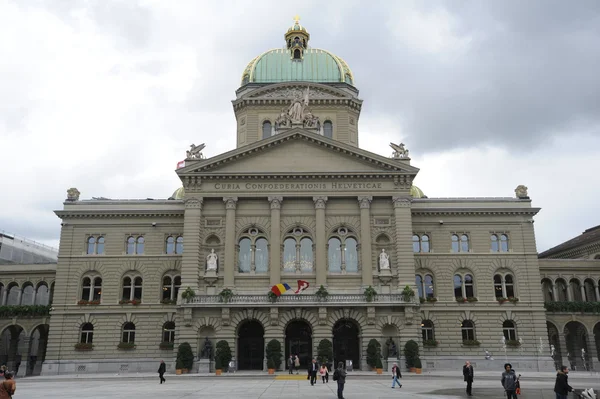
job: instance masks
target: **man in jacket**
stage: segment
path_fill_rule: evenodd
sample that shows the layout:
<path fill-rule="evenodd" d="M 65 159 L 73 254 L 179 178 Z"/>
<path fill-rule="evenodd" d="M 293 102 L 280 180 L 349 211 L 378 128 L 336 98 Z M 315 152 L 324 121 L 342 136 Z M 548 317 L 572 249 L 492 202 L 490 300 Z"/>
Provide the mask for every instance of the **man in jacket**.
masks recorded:
<path fill-rule="evenodd" d="M 567 367 L 563 365 L 557 373 L 554 391 L 556 394 L 556 399 L 568 399 L 568 393 L 574 389 L 568 384 L 568 371 L 569 371 Z"/>
<path fill-rule="evenodd" d="M 310 380 L 311 385 L 315 386 L 314 385 L 316 382 L 317 374 L 319 370 L 319 366 L 316 361 L 313 357 L 312 362 L 309 366 Z"/>
<path fill-rule="evenodd" d="M 466 361 L 465 365 L 463 367 L 463 371 L 464 381 L 467 382 L 466 392 L 468 396 L 472 396 L 472 385 L 474 377 L 474 371 L 472 366 L 470 362 Z"/>
<path fill-rule="evenodd" d="M 501 382 L 504 388 L 506 393 L 507 399 L 517 399 L 516 393 L 517 383 L 517 378 L 515 373 L 512 369 L 512 366 L 509 362 L 504 365 L 505 370 L 502 374 Z"/>
<path fill-rule="evenodd" d="M 293 355 L 290 354 L 290 356 L 287 363 L 288 363 L 288 366 L 289 374 L 293 374 L 293 372 L 295 364 Z"/>
<path fill-rule="evenodd" d="M 160 365 L 158 371 L 159 376 L 160 380 L 160 384 L 161 384 L 166 381 L 164 377 L 164 373 L 166 372 L 166 366 L 163 360 L 161 360 Z"/>
<path fill-rule="evenodd" d="M 337 390 L 338 399 L 344 399 L 343 396 L 343 392 L 346 378 L 347 374 L 345 370 L 344 369 L 344 365 L 343 361 L 338 363 L 338 368 L 335 370 L 333 378 L 337 382 L 338 386 L 338 392 Z"/>

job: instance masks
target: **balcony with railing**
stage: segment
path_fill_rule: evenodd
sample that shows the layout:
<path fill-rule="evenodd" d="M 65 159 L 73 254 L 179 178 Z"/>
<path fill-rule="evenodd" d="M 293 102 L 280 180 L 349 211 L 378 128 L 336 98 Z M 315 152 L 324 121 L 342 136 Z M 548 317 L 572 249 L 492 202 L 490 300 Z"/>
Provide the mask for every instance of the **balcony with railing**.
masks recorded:
<path fill-rule="evenodd" d="M 192 297 L 188 300 L 182 299 L 181 305 L 185 307 L 220 307 L 224 306 L 231 307 L 270 307 L 277 306 L 284 307 L 288 306 L 319 307 L 351 306 L 356 307 L 365 306 L 383 306 L 416 305 L 415 300 L 405 301 L 401 294 L 381 294 L 368 298 L 363 294 L 330 294 L 325 297 L 312 294 L 282 295 L 275 299 L 266 294 L 264 295 L 233 295 L 228 297 L 224 297 L 220 295 L 197 295 Z"/>

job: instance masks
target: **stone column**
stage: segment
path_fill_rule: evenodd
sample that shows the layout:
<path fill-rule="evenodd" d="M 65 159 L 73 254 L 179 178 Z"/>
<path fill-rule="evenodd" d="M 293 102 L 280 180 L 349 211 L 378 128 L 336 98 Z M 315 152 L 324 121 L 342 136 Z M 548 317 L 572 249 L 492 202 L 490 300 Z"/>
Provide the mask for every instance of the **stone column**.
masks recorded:
<path fill-rule="evenodd" d="M 552 282 L 552 287 L 553 301 L 558 301 L 557 289 L 555 284 L 553 283 Z"/>
<path fill-rule="evenodd" d="M 571 302 L 572 300 L 573 302 L 573 287 L 571 283 L 572 282 L 567 282 L 567 301 Z"/>
<path fill-rule="evenodd" d="M 591 301 L 591 298 L 589 299 L 586 298 L 585 285 L 586 284 L 582 284 L 580 287 L 580 290 L 582 301 L 586 302 L 584 301 L 588 300 L 586 301 Z"/>
<path fill-rule="evenodd" d="M 281 268 L 281 234 L 280 213 L 283 197 L 268 197 L 268 201 L 270 202 L 271 212 L 270 216 L 271 218 L 271 232 L 270 255 L 270 281 L 271 285 L 280 284 Z"/>
<path fill-rule="evenodd" d="M 238 199 L 237 197 L 224 197 L 223 199 L 226 209 L 226 222 L 225 245 L 225 254 L 224 277 L 224 286 L 230 288 L 234 287 L 234 273 L 237 255 L 235 250 L 236 246 L 235 236 L 236 238 L 236 227 L 235 223 L 236 213 L 236 207 Z"/>
<path fill-rule="evenodd" d="M 7 297 L 8 291 L 7 287 L 4 287 L 4 288 L 1 295 L 0 302 L 0 306 L 2 306 L 6 305 L 7 301 Z M 598 287 L 596 287 L 596 292 L 598 292 Z"/>
<path fill-rule="evenodd" d="M 316 216 L 316 286 L 320 288 L 320 285 L 326 285 L 327 275 L 327 254 L 326 250 L 327 246 L 325 228 L 325 209 L 328 198 L 323 196 L 312 197 L 315 204 Z"/>
<path fill-rule="evenodd" d="M 396 243 L 395 247 L 396 251 L 395 262 L 398 280 L 398 286 L 401 291 L 407 284 L 415 289 L 415 276 L 414 255 L 412 247 L 412 227 L 411 200 L 407 197 L 392 197 L 392 201 L 394 208 L 394 213 L 396 237 Z"/>
<path fill-rule="evenodd" d="M 596 301 L 600 302 L 600 293 L 599 286 L 597 285 L 595 285 L 595 291 Z"/>
<path fill-rule="evenodd" d="M 21 357 L 21 361 L 18 370 L 16 374 L 17 377 L 25 377 L 27 374 L 29 356 L 30 346 L 30 342 L 31 338 L 29 336 L 25 336 L 19 340 L 18 345 L 18 352 Z"/>
<path fill-rule="evenodd" d="M 370 204 L 373 197 L 369 196 L 359 196 L 358 200 L 360 208 L 361 238 L 361 256 L 362 278 L 363 289 L 373 284 L 373 277 L 371 237 L 370 216 Z"/>
<path fill-rule="evenodd" d="M 201 236 L 200 238 L 201 224 L 201 213 L 203 202 L 203 197 L 192 197 L 185 200 L 184 222 L 183 233 L 185 247 L 182 256 L 181 272 L 182 288 L 181 293 L 187 287 L 197 290 L 199 286 L 199 271 L 204 269 L 204 264 L 201 260 L 200 256 Z"/>

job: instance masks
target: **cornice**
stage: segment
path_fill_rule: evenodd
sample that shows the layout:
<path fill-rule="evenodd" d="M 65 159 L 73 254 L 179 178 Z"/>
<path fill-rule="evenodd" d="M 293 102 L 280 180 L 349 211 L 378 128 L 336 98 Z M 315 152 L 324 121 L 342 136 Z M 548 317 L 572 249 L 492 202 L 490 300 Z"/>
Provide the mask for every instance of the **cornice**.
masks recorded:
<path fill-rule="evenodd" d="M 310 102 L 311 108 L 317 109 L 321 106 L 326 107 L 340 107 L 353 109 L 359 111 L 362 109 L 362 100 L 345 98 L 332 98 L 330 99 L 311 99 Z M 247 107 L 258 106 L 275 106 L 279 107 L 289 105 L 293 99 L 263 99 L 242 98 L 233 104 L 234 111 L 238 111 Z"/>
<path fill-rule="evenodd" d="M 184 218 L 184 210 L 170 211 L 137 210 L 120 210 L 118 211 L 102 210 L 72 211 L 67 210 L 55 211 L 55 213 L 60 219 L 69 218 L 79 219 L 86 218 L 92 218 L 96 219 L 109 218 L 133 218 L 156 217 L 167 217 L 171 218 L 175 217 L 180 218 Z"/>
<path fill-rule="evenodd" d="M 334 174 L 328 173 L 314 173 L 280 174 L 264 173 L 260 174 L 256 173 L 225 173 L 203 174 L 202 178 L 206 180 L 272 180 L 285 179 L 298 180 L 347 179 L 354 178 L 377 179 L 384 179 L 397 177 L 400 174 L 404 175 L 404 172 L 396 173 L 383 173 L 375 172 L 371 173 L 359 172 L 349 172 L 342 174 L 338 173 Z"/>
<path fill-rule="evenodd" d="M 448 209 L 441 208 L 419 209 L 412 208 L 412 216 L 431 216 L 454 215 L 484 215 L 488 216 L 493 215 L 523 215 L 534 216 L 539 212 L 540 208 L 465 208 L 446 208 Z"/>

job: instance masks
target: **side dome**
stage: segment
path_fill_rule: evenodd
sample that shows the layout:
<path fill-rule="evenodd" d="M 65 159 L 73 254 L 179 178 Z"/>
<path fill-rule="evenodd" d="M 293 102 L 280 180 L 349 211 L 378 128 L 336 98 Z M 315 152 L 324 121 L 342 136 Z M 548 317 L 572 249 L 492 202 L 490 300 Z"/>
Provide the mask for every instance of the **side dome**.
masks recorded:
<path fill-rule="evenodd" d="M 176 200 L 180 200 L 184 199 L 185 193 L 184 187 L 183 186 L 174 191 L 170 198 L 172 198 Z"/>
<path fill-rule="evenodd" d="M 299 81 L 303 82 L 326 83 L 346 83 L 354 86 L 354 76 L 348 64 L 340 57 L 326 50 L 308 47 L 310 36 L 306 29 L 299 24 L 299 18 L 284 36 L 286 43 L 286 47 L 267 51 L 253 59 L 247 66 L 242 75 L 241 86 L 251 83 L 275 83 Z"/>
<path fill-rule="evenodd" d="M 428 198 L 420 188 L 414 185 L 412 185 L 410 191 L 410 195 L 414 198 Z"/>

